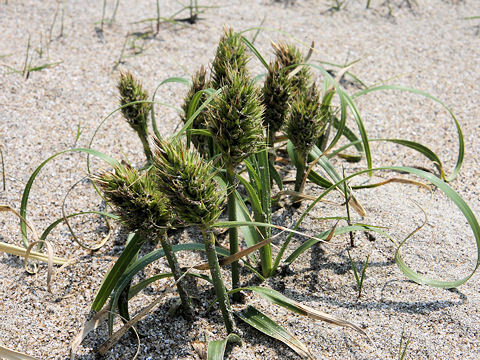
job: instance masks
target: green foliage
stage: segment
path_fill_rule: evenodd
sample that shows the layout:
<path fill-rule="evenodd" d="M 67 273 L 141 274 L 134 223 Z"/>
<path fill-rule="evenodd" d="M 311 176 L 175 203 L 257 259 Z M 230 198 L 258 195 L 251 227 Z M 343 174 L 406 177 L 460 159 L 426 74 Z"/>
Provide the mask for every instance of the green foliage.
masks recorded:
<path fill-rule="evenodd" d="M 185 98 L 182 108 L 183 112 L 182 117 L 183 122 L 187 124 L 189 111 L 192 105 L 194 97 L 198 92 L 209 88 L 209 84 L 207 80 L 205 67 L 203 65 L 192 77 L 192 84 Z M 203 135 L 191 135 L 191 141 L 202 156 L 208 156 L 210 151 L 210 142 L 208 138 Z M 201 111 L 192 123 L 192 129 L 206 129 L 207 125 L 207 120 L 205 115 L 205 111 Z M 204 102 L 208 96 L 204 93 L 200 97 L 199 101 Z"/>
<path fill-rule="evenodd" d="M 357 268 L 352 259 L 349 251 L 347 251 L 347 252 L 352 270 L 354 275 L 357 286 L 358 292 L 358 296 L 360 299 L 362 292 L 363 286 L 363 282 L 365 277 L 366 271 L 368 264 L 369 260 L 369 256 L 367 256 L 366 260 L 363 265 L 361 271 L 360 276 L 357 269 Z"/>
<path fill-rule="evenodd" d="M 219 187 L 214 178 L 216 174 L 212 163 L 203 161 L 199 154 L 186 148 L 181 142 L 169 142 L 164 139 L 155 138 L 154 160 L 156 184 L 169 200 L 171 206 L 183 222 L 189 225 L 199 225 L 207 227 L 218 219 L 221 214 L 226 195 Z"/>
<path fill-rule="evenodd" d="M 264 130 L 262 126 L 264 108 L 261 103 L 261 96 L 253 81 L 249 79 L 242 73 L 234 70 L 230 68 L 227 72 L 230 81 L 220 94 L 214 99 L 208 108 L 208 129 L 212 135 L 215 143 L 218 147 L 227 167 L 237 165 L 243 160 L 260 149 L 260 147 L 264 142 Z"/>

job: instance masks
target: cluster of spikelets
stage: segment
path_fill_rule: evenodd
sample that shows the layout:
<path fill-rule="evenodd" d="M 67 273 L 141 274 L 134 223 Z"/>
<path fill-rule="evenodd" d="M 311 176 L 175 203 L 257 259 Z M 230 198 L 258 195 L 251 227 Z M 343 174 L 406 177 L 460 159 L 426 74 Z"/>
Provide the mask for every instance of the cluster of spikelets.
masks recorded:
<path fill-rule="evenodd" d="M 119 164 L 112 172 L 108 171 L 94 177 L 95 183 L 100 187 L 108 201 L 113 204 L 124 225 L 128 230 L 132 231 L 141 230 L 145 235 L 173 225 L 174 217 L 169 210 L 169 206 L 167 198 L 158 189 L 156 185 L 154 175 L 152 171 L 146 171 L 141 173 L 127 164 Z"/>
<path fill-rule="evenodd" d="M 259 89 L 249 75 L 247 64 L 249 60 L 248 52 L 240 34 L 234 32 L 230 29 L 226 29 L 217 49 L 215 58 L 211 65 L 212 74 L 210 81 L 206 79 L 206 73 L 203 67 L 192 78 L 192 85 L 183 104 L 184 115 L 182 119 L 185 123 L 189 120 L 186 115 L 195 93 L 209 86 L 216 90 L 221 89 L 220 94 L 214 98 L 206 110 L 193 120 L 192 129 L 209 129 L 217 150 L 205 151 L 206 139 L 201 136 L 192 137 L 192 141 L 201 154 L 221 153 L 225 163 L 235 166 L 251 154 L 260 150 L 265 141 L 273 148 L 277 132 L 283 130 L 299 152 L 308 153 L 325 130 L 326 117 L 320 111 L 320 97 L 312 80 L 311 72 L 307 66 L 297 66 L 304 63 L 305 58 L 294 45 L 284 43 L 272 44 L 276 58 L 269 65 L 263 88 Z"/>
<path fill-rule="evenodd" d="M 304 92 L 300 92 L 291 105 L 290 110 L 290 120 L 286 125 L 285 131 L 299 153 L 305 156 L 309 153 L 315 144 L 318 138 L 323 131 L 326 124 L 322 115 L 320 107 L 320 96 L 314 84 Z"/>
<path fill-rule="evenodd" d="M 154 143 L 154 161 L 156 182 L 159 190 L 169 199 L 172 210 L 180 216 L 183 222 L 189 225 L 199 225 L 203 227 L 207 227 L 217 220 L 221 214 L 225 198 L 225 192 L 220 189 L 214 178 L 216 173 L 211 162 L 204 161 L 197 152 L 187 149 L 181 142 L 170 142 L 166 140 L 155 138 Z"/>

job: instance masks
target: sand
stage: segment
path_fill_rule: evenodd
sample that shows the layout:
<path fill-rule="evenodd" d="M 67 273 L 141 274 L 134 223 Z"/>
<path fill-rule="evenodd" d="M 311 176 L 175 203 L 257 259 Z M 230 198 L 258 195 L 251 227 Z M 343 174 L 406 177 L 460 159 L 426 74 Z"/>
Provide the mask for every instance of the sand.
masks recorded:
<path fill-rule="evenodd" d="M 150 30 L 150 24 L 135 22 L 156 16 L 155 2 L 123 1 L 119 5 L 114 23 L 99 30 L 102 13 L 102 1 L 61 1 L 56 18 L 57 1 L 12 1 L 0 3 L 0 142 L 5 160 L 6 190 L 0 189 L 0 203 L 19 209 L 25 183 L 42 161 L 59 151 L 74 147 L 87 147 L 99 123 L 118 106 L 116 83 L 120 69 L 134 72 L 151 94 L 165 78 L 176 76 L 186 77 L 212 60 L 224 23 L 238 31 L 264 24 L 255 44 L 267 60 L 272 58 L 270 41 L 286 40 L 288 34 L 305 45 L 315 42 L 315 51 L 310 61 L 343 64 L 359 60 L 350 71 L 369 86 L 385 82 L 421 89 L 443 101 L 460 121 L 465 139 L 465 160 L 459 176 L 450 184 L 478 215 L 480 211 L 480 126 L 478 119 L 480 112 L 480 49 L 479 20 L 463 20 L 469 16 L 480 15 L 479 1 L 420 0 L 411 9 L 405 0 L 373 1 L 368 11 L 363 0 L 351 0 L 341 11 L 329 11 L 330 1 L 275 2 L 268 0 L 210 1 L 197 24 L 172 25 L 163 22 L 155 39 L 126 39 L 126 34 Z M 395 246 L 380 235 L 371 243 L 363 233 L 356 234 L 356 247 L 349 250 L 358 267 L 370 255 L 362 297 L 358 296 L 348 257 L 349 237 L 338 236 L 328 245 L 319 245 L 302 255 L 287 271 L 263 284 L 321 311 L 331 313 L 361 325 L 372 339 L 372 343 L 353 331 L 300 317 L 248 293 L 246 301 L 274 318 L 307 345 L 315 359 L 397 359 L 402 332 L 410 336 L 406 359 L 477 359 L 480 352 L 480 289 L 478 273 L 458 289 L 451 291 L 417 285 L 405 277 L 394 263 Z M 89 309 L 103 277 L 123 248 L 125 234 L 118 224 L 113 224 L 114 234 L 100 251 L 92 253 L 77 246 L 65 225 L 59 226 L 48 236 L 56 255 L 77 261 L 65 268 L 56 267 L 51 293 L 47 293 L 45 265 L 36 276 L 27 275 L 20 257 L 0 253 L 0 344 L 42 359 L 68 359 L 70 344 L 90 313 Z M 469 275 L 475 266 L 477 250 L 472 232 L 460 211 L 438 190 L 431 193 L 413 185 L 392 184 L 376 189 L 356 192 L 368 214 L 363 220 L 355 215 L 354 220 L 386 227 L 400 241 L 425 220 L 415 201 L 428 213 L 428 223 L 402 248 L 406 263 L 422 274 L 445 280 L 459 279 Z M 458 151 L 456 131 L 448 112 L 437 103 L 417 95 L 388 91 L 362 96 L 356 101 L 370 138 L 402 138 L 424 143 L 441 157 L 448 175 L 454 168 Z M 201 282 L 190 283 L 198 298 L 198 317 L 192 322 L 166 313 L 177 298 L 170 281 L 160 281 L 132 301 L 132 313 L 163 295 L 159 307 L 137 325 L 142 337 L 139 359 L 198 359 L 192 345 L 194 341 L 216 340 L 226 336 L 217 310 L 206 312 L 213 291 Z M 28 219 L 39 232 L 61 216 L 61 204 L 70 187 L 87 176 L 85 154 L 67 153 L 46 165 L 33 183 L 27 214 Z M 117 112 L 102 125 L 93 142 L 92 148 L 139 165 L 143 162 L 141 144 Z M 290 359 L 298 356 L 287 347 L 241 324 L 245 342 L 228 350 L 228 359 Z M 433 165 L 413 151 L 400 146 L 372 142 L 373 166 L 400 165 L 425 167 L 435 171 Z M 102 209 L 102 203 L 85 179 L 71 191 L 66 201 L 66 213 Z M 76 232 L 86 243 L 98 243 L 106 232 L 104 221 L 87 215 L 71 222 Z M 319 205 L 302 226 L 302 231 L 314 235 L 332 226 L 317 217 L 345 214 L 343 206 Z M 22 241 L 17 217 L 3 212 L 0 218 L 0 241 L 20 245 Z M 87 337 L 76 353 L 76 359 L 96 359 L 95 350 L 108 338 L 105 325 Z M 162 135 L 172 134 L 180 121 L 177 110 L 159 105 L 155 108 Z M 187 87 L 170 83 L 160 87 L 156 99 L 179 108 Z M 109 359 L 131 359 L 136 350 L 136 339 L 126 334 L 105 357 Z M 29 36 L 31 67 L 60 62 L 57 66 L 29 73 L 28 79 L 10 69 L 23 70 Z M 300 214 L 288 207 L 275 212 L 275 221 L 291 227 Z M 365 161 L 351 165 L 338 158 L 333 164 L 348 173 L 365 168 Z M 160 2 L 162 16 L 173 14 L 180 6 L 174 1 Z M 199 241 L 194 230 L 175 235 L 175 241 Z M 196 255 L 181 253 L 178 258 L 184 267 L 199 259 Z M 145 275 L 166 270 L 166 264 L 160 261 L 147 269 Z M 252 74 L 264 72 L 258 60 L 250 61 Z M 91 166 L 93 172 L 107 167 L 103 162 L 93 159 Z M 107 20 L 112 16 L 114 1 L 109 1 L 106 8 Z M 399 174 L 379 173 L 375 177 L 390 178 Z M 299 238 L 292 243 L 288 254 L 303 240 Z M 309 193 L 320 194 L 319 188 L 307 187 Z M 346 85 L 347 92 L 356 93 L 355 87 Z M 253 279 L 247 275 L 243 278 L 253 285 Z M 244 34 L 250 39 L 255 31 Z"/>

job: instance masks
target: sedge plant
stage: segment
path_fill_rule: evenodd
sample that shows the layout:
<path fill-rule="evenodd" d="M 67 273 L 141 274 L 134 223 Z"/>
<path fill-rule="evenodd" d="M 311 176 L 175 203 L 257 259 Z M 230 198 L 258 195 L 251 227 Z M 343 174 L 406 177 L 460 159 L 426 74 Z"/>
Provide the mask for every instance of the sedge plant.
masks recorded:
<path fill-rule="evenodd" d="M 264 143 L 264 130 L 262 126 L 263 108 L 261 102 L 260 93 L 253 82 L 243 73 L 230 68 L 225 72 L 230 81 L 224 85 L 223 90 L 208 108 L 208 128 L 221 155 L 226 173 L 226 182 L 229 189 L 228 194 L 228 217 L 231 222 L 237 220 L 235 187 L 236 187 L 235 172 L 236 168 L 243 160 L 259 151 Z M 230 251 L 232 255 L 238 252 L 239 248 L 238 237 L 238 230 L 235 226 L 229 229 L 229 239 Z M 232 285 L 234 289 L 239 286 L 239 277 L 238 262 L 233 262 L 232 267 Z M 235 299 L 239 299 L 239 294 L 234 294 Z"/>
<path fill-rule="evenodd" d="M 212 136 L 214 142 L 223 161 L 226 172 L 226 183 L 229 188 L 228 199 L 228 218 L 231 222 L 237 220 L 236 209 L 235 180 L 235 169 L 244 159 L 257 152 L 264 141 L 262 122 L 263 110 L 260 92 L 248 75 L 247 64 L 249 60 L 246 47 L 240 34 L 236 33 L 231 29 L 225 29 L 225 32 L 218 45 L 215 57 L 212 64 L 212 86 L 216 89 L 222 88 L 222 92 L 211 104 L 208 109 L 207 127 Z M 239 249 L 238 238 L 238 228 L 233 227 L 229 229 L 229 240 L 230 252 L 233 256 Z M 233 262 L 232 267 L 232 288 L 239 287 L 239 275 L 238 262 Z M 234 299 L 239 300 L 241 295 L 235 292 Z"/>
<path fill-rule="evenodd" d="M 215 291 L 226 329 L 229 334 L 235 330 L 235 325 L 231 311 L 230 305 L 222 277 L 215 247 L 215 237 L 211 227 L 221 214 L 225 198 L 225 192 L 221 190 L 215 179 L 216 173 L 212 163 L 204 161 L 197 152 L 188 150 L 181 142 L 170 142 L 164 139 L 154 138 L 154 161 L 156 181 L 158 187 L 170 201 L 170 206 L 186 225 L 195 225 L 199 227 L 202 233 L 210 271 Z"/>
<path fill-rule="evenodd" d="M 190 298 L 185 288 L 185 283 L 176 256 L 172 250 L 172 244 L 168 238 L 167 231 L 176 221 L 175 217 L 170 210 L 167 198 L 157 190 L 151 170 L 140 173 L 127 164 L 119 165 L 111 172 L 106 172 L 95 177 L 94 181 L 102 190 L 106 198 L 114 205 L 123 224 L 131 232 L 137 231 L 145 241 L 158 239 L 164 251 L 169 266 L 175 279 L 181 302 L 187 316 L 193 315 L 193 310 Z"/>

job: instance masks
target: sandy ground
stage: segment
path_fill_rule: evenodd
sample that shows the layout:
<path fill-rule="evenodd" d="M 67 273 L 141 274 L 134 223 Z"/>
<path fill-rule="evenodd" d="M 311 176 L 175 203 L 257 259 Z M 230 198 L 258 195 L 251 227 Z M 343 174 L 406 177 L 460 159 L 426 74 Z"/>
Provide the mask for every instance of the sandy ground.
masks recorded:
<path fill-rule="evenodd" d="M 384 0 L 372 0 L 370 10 L 364 9 L 365 1 L 351 0 L 342 11 L 328 11 L 331 1 L 297 1 L 291 5 L 265 0 L 199 2 L 210 6 L 195 25 L 175 26 L 162 23 L 157 38 L 142 40 L 126 34 L 149 30 L 149 24 L 137 22 L 155 16 L 155 2 L 120 1 L 115 21 L 99 32 L 102 1 L 65 1 L 57 9 L 57 1 L 0 2 L 0 140 L 5 160 L 6 190 L 0 189 L 0 202 L 18 209 L 26 181 L 37 166 L 50 155 L 75 146 L 86 147 L 101 120 L 117 107 L 116 83 L 120 69 L 128 69 L 140 79 L 151 94 L 161 81 L 172 76 L 187 76 L 212 59 L 224 24 L 241 31 L 259 25 L 263 18 L 265 30 L 258 35 L 255 44 L 266 58 L 271 59 L 270 40 L 288 39 L 286 33 L 305 45 L 315 40 L 314 64 L 320 61 L 343 64 L 360 59 L 351 71 L 367 84 L 393 83 L 425 90 L 448 105 L 460 121 L 465 137 L 465 162 L 459 177 L 450 184 L 467 202 L 475 213 L 480 214 L 480 122 L 480 49 L 479 20 L 463 20 L 469 16 L 480 15 L 480 3 L 476 0 L 453 1 L 421 0 L 411 9 L 404 0 L 390 0 L 390 11 Z M 358 265 L 371 255 L 361 299 L 357 299 L 357 292 L 347 255 L 348 237 L 336 237 L 329 246 L 317 246 L 300 257 L 284 275 L 269 280 L 266 284 L 301 302 L 362 325 L 374 343 L 351 331 L 293 315 L 250 294 L 246 301 L 271 315 L 306 344 L 316 359 L 397 359 L 402 331 L 411 336 L 406 359 L 477 359 L 480 355 L 480 289 L 478 273 L 454 292 L 417 285 L 407 280 L 393 262 L 395 246 L 380 236 L 372 243 L 360 232 L 351 253 Z M 49 237 L 57 255 L 78 261 L 56 272 L 51 294 L 46 291 L 44 265 L 37 276 L 26 275 L 21 258 L 0 253 L 0 344 L 42 359 L 68 359 L 69 345 L 87 317 L 90 305 L 105 273 L 122 250 L 125 236 L 118 226 L 105 247 L 93 254 L 76 246 L 66 226 L 57 227 Z M 445 280 L 466 277 L 475 266 L 477 252 L 473 235 L 460 211 L 439 191 L 431 193 L 413 186 L 393 184 L 374 190 L 359 191 L 357 195 L 369 214 L 362 222 L 388 227 L 389 233 L 401 240 L 424 220 L 424 215 L 410 199 L 419 202 L 428 215 L 428 224 L 404 246 L 405 261 L 422 274 Z M 453 123 L 447 112 L 439 104 L 415 95 L 389 91 L 360 97 L 357 102 L 370 138 L 403 138 L 421 142 L 439 154 L 449 174 L 455 165 L 458 144 Z M 133 302 L 132 310 L 139 309 L 159 296 L 165 296 L 159 307 L 139 324 L 142 337 L 139 359 L 196 359 L 191 342 L 217 339 L 225 335 L 217 311 L 205 313 L 212 295 L 210 287 L 192 282 L 198 296 L 199 317 L 193 322 L 166 314 L 176 297 L 169 281 L 157 283 Z M 87 175 L 84 154 L 68 153 L 47 164 L 35 181 L 29 201 L 28 218 L 39 232 L 61 216 L 62 201 L 69 188 Z M 117 113 L 103 123 L 91 147 L 120 159 L 125 158 L 139 165 L 142 161 L 141 144 Z M 287 359 L 297 357 L 289 348 L 242 325 L 245 343 L 228 351 L 228 359 Z M 374 143 L 372 147 L 374 165 L 433 166 L 413 152 L 398 146 Z M 80 182 L 66 200 L 67 213 L 100 209 L 102 205 L 87 181 Z M 101 219 L 83 216 L 72 223 L 78 235 L 91 244 L 99 241 L 107 229 Z M 344 215 L 344 208 L 320 205 L 301 228 L 312 235 L 328 227 L 318 216 Z M 0 218 L 0 241 L 21 245 L 18 219 L 4 212 Z M 95 359 L 95 349 L 107 339 L 105 325 L 86 339 L 77 352 L 77 359 Z M 158 105 L 156 111 L 162 134 L 172 134 L 180 119 L 176 110 Z M 159 88 L 157 100 L 179 107 L 186 87 L 170 83 Z M 127 334 L 108 354 L 107 359 L 132 359 L 137 341 Z M 10 69 L 22 70 L 29 36 L 31 67 L 60 62 L 56 67 L 30 73 L 28 80 Z M 299 214 L 289 208 L 277 210 L 274 220 L 290 227 Z M 180 7 L 175 1 L 161 2 L 161 16 L 172 14 Z M 347 173 L 365 168 L 365 161 L 352 165 L 336 159 L 338 169 L 345 165 Z M 177 235 L 178 241 L 195 241 L 199 235 L 192 231 Z M 197 259 L 191 254 L 179 254 L 180 262 L 186 266 Z M 148 275 L 165 269 L 165 263 L 159 262 L 147 270 Z M 258 61 L 252 60 L 250 66 L 255 75 L 263 71 Z M 93 172 L 106 167 L 102 162 L 92 160 Z M 106 18 L 112 15 L 114 1 L 107 2 Z M 310 192 L 319 194 L 319 189 L 307 188 Z M 384 179 L 395 175 L 382 173 Z"/>

